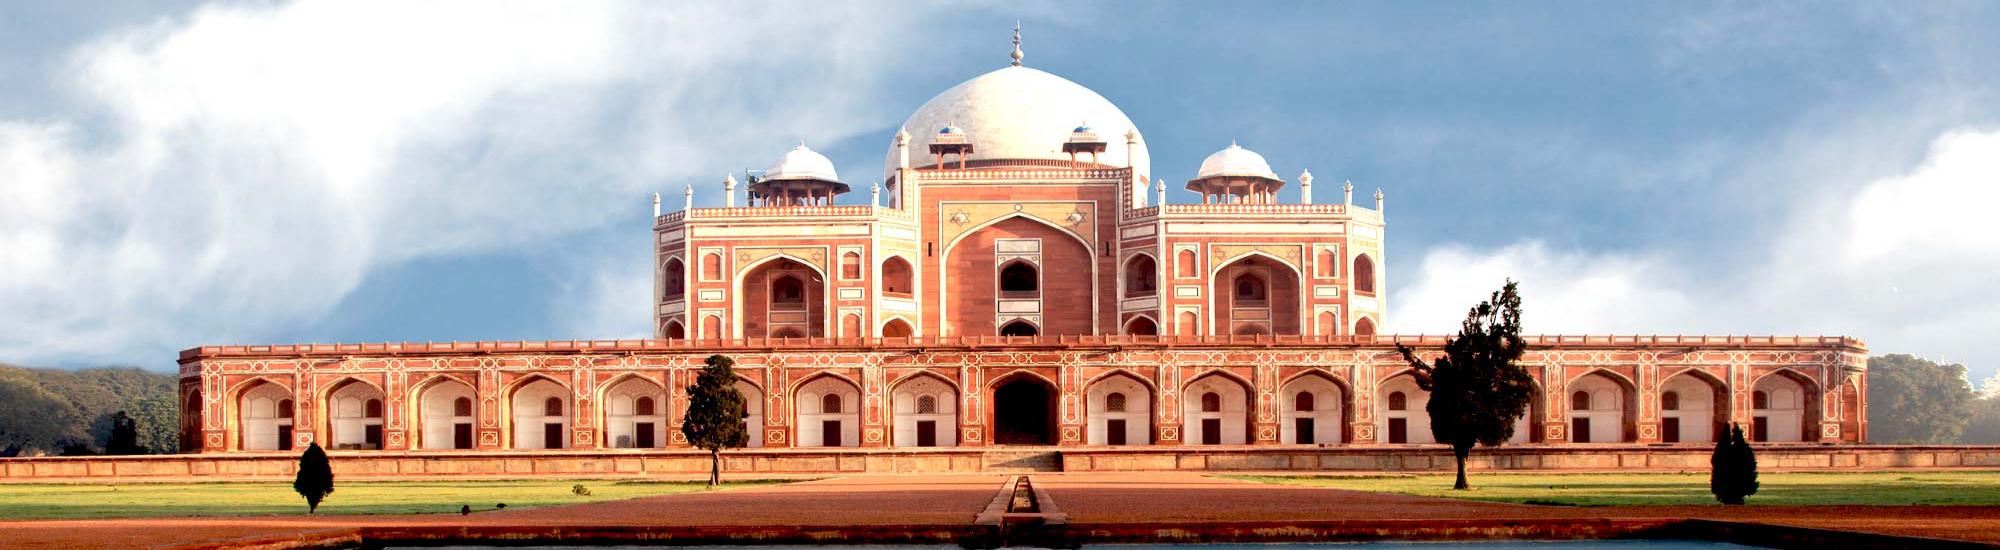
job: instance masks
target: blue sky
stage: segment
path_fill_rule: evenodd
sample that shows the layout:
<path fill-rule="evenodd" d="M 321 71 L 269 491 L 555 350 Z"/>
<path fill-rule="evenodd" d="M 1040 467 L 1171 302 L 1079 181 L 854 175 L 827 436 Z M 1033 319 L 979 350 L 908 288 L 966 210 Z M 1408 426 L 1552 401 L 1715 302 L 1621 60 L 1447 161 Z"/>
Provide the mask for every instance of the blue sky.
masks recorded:
<path fill-rule="evenodd" d="M 1010 27 L 1022 20 L 1028 64 L 1091 87 L 1123 108 L 1147 136 L 1157 176 L 1185 180 L 1204 157 L 1234 140 L 1265 155 L 1287 180 L 1311 168 L 1320 201 L 1337 200 L 1340 180 L 1388 193 L 1391 329 L 1440 333 L 1505 276 L 1523 280 L 1531 333 L 1844 334 L 1867 339 L 1875 353 L 1903 352 L 1967 363 L 1980 380 L 2000 366 L 2000 276 L 2000 70 L 2000 7 L 1990 3 L 1152 3 L 782 3 L 307 2 L 231 3 L 118 2 L 7 4 L 0 11 L 0 313 L 0 362 L 62 366 L 129 364 L 167 370 L 179 348 L 221 343 L 634 337 L 647 332 L 649 196 L 657 190 L 674 206 L 684 185 L 697 185 L 697 203 L 718 204 L 723 173 L 766 164 L 801 138 L 830 155 L 848 181 L 874 180 L 893 128 L 934 93 L 1006 63 Z"/>

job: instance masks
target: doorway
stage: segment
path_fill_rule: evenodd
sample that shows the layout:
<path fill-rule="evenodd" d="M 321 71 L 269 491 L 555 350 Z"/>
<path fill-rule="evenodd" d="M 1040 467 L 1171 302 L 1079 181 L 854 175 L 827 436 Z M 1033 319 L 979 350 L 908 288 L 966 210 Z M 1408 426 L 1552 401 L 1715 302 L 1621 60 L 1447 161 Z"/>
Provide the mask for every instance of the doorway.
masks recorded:
<path fill-rule="evenodd" d="M 640 448 L 653 448 L 657 445 L 656 436 L 656 424 L 652 422 L 642 422 L 634 424 L 637 437 L 636 446 Z"/>
<path fill-rule="evenodd" d="M 1126 420 L 1122 419 L 1110 419 L 1106 421 L 1106 443 L 1109 445 L 1126 445 L 1128 440 L 1127 437 L 1127 427 Z"/>
<path fill-rule="evenodd" d="M 1023 375 L 1006 382 L 994 389 L 994 412 L 995 443 L 1005 445 L 1055 445 L 1055 404 L 1054 393 L 1048 385 L 1030 376 Z"/>
<path fill-rule="evenodd" d="M 937 422 L 932 420 L 925 420 L 916 422 L 917 428 L 917 447 L 933 447 L 937 446 L 936 428 Z"/>
<path fill-rule="evenodd" d="M 837 420 L 822 420 L 821 427 L 822 446 L 827 447 L 839 447 L 843 445 L 841 421 Z"/>
<path fill-rule="evenodd" d="M 563 424 L 559 423 L 546 423 L 544 427 L 544 449 L 557 449 L 564 448 L 563 428 Z"/>

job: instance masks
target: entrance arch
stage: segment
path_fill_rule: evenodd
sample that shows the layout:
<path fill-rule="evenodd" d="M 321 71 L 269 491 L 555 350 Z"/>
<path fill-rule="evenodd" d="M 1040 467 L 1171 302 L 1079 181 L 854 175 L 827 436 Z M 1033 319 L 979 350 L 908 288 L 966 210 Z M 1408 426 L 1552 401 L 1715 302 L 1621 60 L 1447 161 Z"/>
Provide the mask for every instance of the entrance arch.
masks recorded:
<path fill-rule="evenodd" d="M 1214 271 L 1209 290 L 1216 313 L 1216 334 L 1235 335 L 1300 335 L 1300 279 L 1294 266 L 1262 253 L 1253 253 L 1241 257 Z"/>
<path fill-rule="evenodd" d="M 749 337 L 791 338 L 824 337 L 826 328 L 826 276 L 815 267 L 789 257 L 779 256 L 750 268 L 740 279 L 738 296 L 742 334 Z"/>
<path fill-rule="evenodd" d="M 424 450 L 473 449 L 474 445 L 477 396 L 474 387 L 457 378 L 446 376 L 438 376 L 421 385 L 417 391 L 418 415 L 420 427 L 415 447 Z"/>
<path fill-rule="evenodd" d="M 535 375 L 521 381 L 512 391 L 508 400 L 512 430 L 511 449 L 559 449 L 568 447 L 571 423 L 569 414 L 572 408 L 571 390 L 567 386 L 546 377 Z"/>
<path fill-rule="evenodd" d="M 1056 397 L 1058 393 L 1054 385 L 1039 377 L 1022 372 L 1017 372 L 1004 377 L 993 385 L 993 442 L 1002 445 L 1052 445 L 1056 443 Z"/>
<path fill-rule="evenodd" d="M 599 401 L 604 418 L 602 423 L 605 448 L 659 448 L 664 446 L 667 438 L 666 392 L 662 386 L 648 379 L 638 376 L 625 376 L 604 390 L 604 398 Z"/>
<path fill-rule="evenodd" d="M 1402 444 L 1434 443 L 1434 439 L 1427 410 L 1429 392 L 1422 390 L 1412 375 L 1403 373 L 1379 384 L 1377 403 L 1381 404 L 1377 417 L 1377 441 L 1381 443 Z"/>
<path fill-rule="evenodd" d="M 1611 375 L 1607 371 L 1597 370 L 1581 376 L 1571 381 L 1566 392 L 1570 423 L 1569 434 L 1571 443 L 1616 443 L 1633 441 L 1636 408 L 1632 388 L 1623 378 Z"/>
<path fill-rule="evenodd" d="M 1701 371 L 1689 369 L 1670 376 L 1661 384 L 1659 393 L 1661 425 L 1659 432 L 1661 443 L 1713 443 L 1727 426 L 1728 394 L 1723 383 Z"/>
<path fill-rule="evenodd" d="M 765 433 L 764 400 L 764 393 L 758 386 L 739 377 L 735 382 L 734 386 L 742 397 L 744 404 L 744 428 L 748 436 L 746 446 L 750 448 L 760 448 L 764 446 Z"/>
<path fill-rule="evenodd" d="M 862 404 L 859 388 L 845 379 L 833 375 L 823 374 L 797 387 L 794 404 L 797 414 L 797 441 L 799 447 L 856 447 L 860 445 L 860 411 Z"/>
<path fill-rule="evenodd" d="M 350 378 L 337 383 L 334 390 L 326 394 L 325 420 L 330 432 L 326 436 L 327 449 L 362 450 L 380 450 L 383 446 L 384 437 L 385 397 L 382 391 L 371 384 Z"/>
<path fill-rule="evenodd" d="M 245 451 L 284 451 L 292 449 L 293 439 L 294 404 L 291 390 L 268 380 L 258 379 L 251 382 L 252 386 L 240 391 L 236 409 L 240 417 L 238 423 L 240 434 L 237 438 L 238 446 Z"/>
<path fill-rule="evenodd" d="M 1751 396 L 1752 420 L 1749 436 L 1754 442 L 1797 442 L 1809 440 L 1808 428 L 1817 428 L 1817 400 L 1812 398 L 1816 395 L 1810 380 L 1786 370 L 1779 370 L 1763 376 L 1753 383 Z"/>

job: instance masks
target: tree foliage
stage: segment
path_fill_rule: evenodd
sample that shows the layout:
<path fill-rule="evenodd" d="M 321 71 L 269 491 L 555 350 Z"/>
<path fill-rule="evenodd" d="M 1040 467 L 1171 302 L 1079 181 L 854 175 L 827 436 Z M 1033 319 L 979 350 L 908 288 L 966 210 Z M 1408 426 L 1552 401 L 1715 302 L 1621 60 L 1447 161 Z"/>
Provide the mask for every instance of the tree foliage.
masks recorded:
<path fill-rule="evenodd" d="M 744 398 L 734 385 L 736 377 L 733 371 L 734 360 L 719 354 L 708 358 L 705 366 L 693 385 L 688 388 L 689 404 L 681 431 L 694 447 L 711 450 L 711 468 L 710 487 L 719 484 L 719 451 L 724 448 L 736 448 L 745 446 L 749 440 L 744 424 Z"/>
<path fill-rule="evenodd" d="M 100 368 L 77 370 L 37 369 L 0 365 L 0 449 L 9 448 L 20 454 L 92 453 L 109 447 L 114 428 L 113 415 L 122 409 L 137 425 L 140 445 L 154 452 L 175 452 L 177 448 L 178 412 L 175 375 L 132 368 Z"/>
<path fill-rule="evenodd" d="M 1942 364 L 1907 354 L 1893 354 L 1869 358 L 1868 377 L 1868 419 L 1870 440 L 1884 443 L 1957 443 L 1971 417 L 1974 394 L 1966 376 L 1966 366 L 1959 364 Z"/>
<path fill-rule="evenodd" d="M 1398 350 L 1413 369 L 1418 386 L 1430 393 L 1427 410 L 1434 439 L 1452 446 L 1457 462 L 1456 490 L 1468 488 L 1464 470 L 1467 458 L 1474 445 L 1499 446 L 1512 436 L 1515 421 L 1525 413 L 1535 390 L 1530 374 L 1518 361 L 1527 348 L 1521 336 L 1521 314 L 1517 283 L 1509 280 L 1502 289 L 1470 310 L 1458 334 L 1446 342 L 1443 355 L 1430 364 L 1418 358 L 1414 350 L 1398 343 Z"/>
<path fill-rule="evenodd" d="M 327 454 L 315 441 L 302 453 L 293 486 L 296 492 L 306 499 L 309 506 L 309 514 L 316 513 L 316 509 L 323 499 L 334 492 L 334 477 Z"/>
<path fill-rule="evenodd" d="M 1743 428 L 1737 424 L 1731 424 L 1730 433 L 1718 439 L 1711 461 L 1711 490 L 1717 500 L 1723 504 L 1742 505 L 1747 497 L 1756 493 L 1760 485 L 1757 479 L 1757 463 L 1753 450 L 1745 439 Z"/>

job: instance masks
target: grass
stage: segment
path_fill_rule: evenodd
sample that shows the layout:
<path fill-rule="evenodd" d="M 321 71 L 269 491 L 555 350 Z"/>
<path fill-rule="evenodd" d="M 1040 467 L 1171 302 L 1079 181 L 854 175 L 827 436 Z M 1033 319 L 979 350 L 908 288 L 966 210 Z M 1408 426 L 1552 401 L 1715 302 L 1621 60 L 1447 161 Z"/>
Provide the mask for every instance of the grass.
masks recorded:
<path fill-rule="evenodd" d="M 289 482 L 221 482 L 215 483 L 45 484 L 0 484 L 0 519 L 90 519 L 101 518 L 305 515 L 307 510 L 304 499 L 294 492 Z M 705 481 L 671 482 L 586 480 L 501 480 L 493 481 L 362 481 L 339 483 L 319 508 L 319 514 L 399 514 L 456 513 L 467 504 L 475 511 L 488 511 L 503 503 L 510 509 L 609 501 L 707 490 Z M 768 480 L 725 481 L 722 489 L 789 482 Z M 588 496 L 575 494 L 572 489 L 580 483 L 589 490 Z"/>
<path fill-rule="evenodd" d="M 1709 490 L 1707 474 L 1534 474 L 1476 473 L 1469 476 L 1470 491 L 1453 491 L 1451 474 L 1364 477 L 1231 475 L 1222 477 L 1268 483 L 1513 503 L 1576 506 L 1651 505 L 1717 505 Z M 1759 492 L 1747 500 L 1750 505 L 2000 505 L 2000 472 L 1925 472 L 1813 473 L 1761 473 Z"/>

